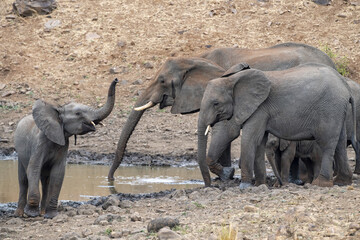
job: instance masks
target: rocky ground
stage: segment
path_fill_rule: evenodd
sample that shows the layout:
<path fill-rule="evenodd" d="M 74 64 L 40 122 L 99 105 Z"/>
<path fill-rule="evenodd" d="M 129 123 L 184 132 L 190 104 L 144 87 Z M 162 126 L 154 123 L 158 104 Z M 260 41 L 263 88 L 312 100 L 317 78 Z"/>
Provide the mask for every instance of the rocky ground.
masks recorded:
<path fill-rule="evenodd" d="M 90 162 L 100 160 L 107 165 L 113 156 L 121 129 L 138 96 L 149 83 L 166 58 L 177 56 L 193 56 L 217 47 L 227 47 L 262 48 L 289 41 L 305 43 L 323 49 L 330 49 L 329 53 L 335 54 L 335 60 L 343 64 L 351 79 L 360 82 L 360 4 L 359 0 L 345 1 L 331 1 L 330 6 L 322 6 L 306 0 L 227 1 L 209 0 L 205 1 L 173 0 L 112 1 L 108 0 L 58 0 L 58 8 L 51 14 L 22 18 L 11 13 L 13 0 L 1 0 L 0 5 L 0 145 L 2 152 L 10 152 L 13 147 L 13 132 L 20 118 L 30 113 L 33 102 L 39 98 L 59 104 L 75 101 L 97 107 L 105 102 L 107 89 L 111 81 L 116 77 L 120 79 L 114 111 L 95 132 L 78 138 L 78 145 L 71 144 L 70 162 L 77 163 L 86 157 Z M 237 239 L 360 239 L 360 189 L 358 176 L 354 175 L 353 186 L 326 188 L 310 186 L 291 186 L 279 189 L 266 186 L 254 187 L 242 193 L 238 188 L 238 179 L 225 185 L 216 181 L 214 188 L 181 190 L 150 195 L 130 196 L 121 195 L 101 198 L 80 206 L 76 203 L 62 203 L 59 216 L 51 220 L 23 218 L 13 218 L 7 214 L 0 216 L 0 239 L 106 239 L 110 237 L 121 239 L 166 239 L 167 234 L 176 239 L 217 239 L 222 231 L 226 232 L 229 228 L 237 231 Z M 183 116 L 170 114 L 168 109 L 160 110 L 153 108 L 145 113 L 129 141 L 127 149 L 130 160 L 135 156 L 147 156 L 159 163 L 171 164 L 179 159 L 193 159 L 196 154 L 196 134 L 197 114 Z M 147 232 L 151 220 L 168 216 L 176 226 L 158 233 Z M 233 158 L 238 158 L 240 150 L 238 139 L 233 147 Z M 151 165 L 155 161 L 144 161 Z"/>

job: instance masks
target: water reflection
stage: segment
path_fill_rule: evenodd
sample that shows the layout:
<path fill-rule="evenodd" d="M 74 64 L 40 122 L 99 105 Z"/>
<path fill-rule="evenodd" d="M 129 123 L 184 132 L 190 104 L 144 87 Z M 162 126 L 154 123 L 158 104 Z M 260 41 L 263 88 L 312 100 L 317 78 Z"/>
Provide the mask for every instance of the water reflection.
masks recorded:
<path fill-rule="evenodd" d="M 146 193 L 155 192 L 172 189 L 185 189 L 203 185 L 200 172 L 198 168 L 172 167 L 145 167 L 125 166 L 119 167 L 116 173 L 114 182 L 110 183 L 107 181 L 107 177 L 109 166 L 91 165 L 72 165 L 68 164 L 66 168 L 66 172 L 64 181 L 59 200 L 71 200 L 80 201 L 89 199 L 92 196 L 106 196 L 115 193 Z M 18 198 L 17 161 L 9 160 L 0 160 L 0 203 L 9 202 L 16 202 Z"/>

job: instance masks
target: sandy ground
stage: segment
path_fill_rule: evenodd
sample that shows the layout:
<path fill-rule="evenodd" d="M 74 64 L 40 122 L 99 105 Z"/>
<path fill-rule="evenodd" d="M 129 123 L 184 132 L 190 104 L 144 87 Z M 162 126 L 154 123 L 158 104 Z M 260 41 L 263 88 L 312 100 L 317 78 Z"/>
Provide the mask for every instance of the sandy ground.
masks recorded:
<path fill-rule="evenodd" d="M 0 148 L 9 149 L 13 147 L 13 132 L 19 119 L 30 113 L 33 102 L 39 98 L 60 104 L 75 101 L 96 107 L 105 102 L 107 89 L 111 81 L 116 77 L 120 80 L 114 111 L 95 132 L 78 138 L 78 145 L 71 144 L 70 150 L 110 154 L 114 153 L 121 129 L 138 96 L 149 83 L 166 58 L 173 56 L 193 56 L 217 47 L 262 48 L 289 41 L 305 43 L 320 48 L 327 46 L 336 54 L 338 61 L 346 57 L 350 79 L 360 82 L 360 4 L 359 0 L 347 1 L 333 1 L 330 6 L 321 6 L 309 1 L 272 1 L 220 1 L 158 0 L 126 1 L 58 0 L 58 8 L 50 15 L 21 18 L 10 13 L 13 0 L 1 0 L 0 5 Z M 165 216 L 177 218 L 181 224 L 172 230 L 183 239 L 216 239 L 220 231 L 230 225 L 238 231 L 238 239 L 325 239 L 358 239 L 360 234 L 359 197 L 359 184 L 355 175 L 353 186 L 328 188 L 304 187 L 291 186 L 283 189 L 269 189 L 263 186 L 241 193 L 236 182 L 215 188 L 179 191 L 158 199 L 126 200 L 128 205 L 117 204 L 112 208 L 104 210 L 101 203 L 97 208 L 85 205 L 89 212 L 69 208 L 62 211 L 60 218 L 51 220 L 31 219 L 0 218 L 0 239 L 59 239 L 98 239 L 112 237 L 126 239 L 155 239 L 159 236 L 147 232 L 147 224 L 154 218 Z M 195 155 L 197 150 L 196 124 L 197 114 L 183 116 L 170 114 L 168 109 L 161 110 L 155 108 L 146 112 L 128 143 L 127 152 L 154 155 L 159 154 L 171 156 Z M 98 218 L 109 213 L 122 216 L 115 221 L 101 220 L 94 224 Z M 233 158 L 239 158 L 239 141 L 236 141 L 233 151 Z"/>

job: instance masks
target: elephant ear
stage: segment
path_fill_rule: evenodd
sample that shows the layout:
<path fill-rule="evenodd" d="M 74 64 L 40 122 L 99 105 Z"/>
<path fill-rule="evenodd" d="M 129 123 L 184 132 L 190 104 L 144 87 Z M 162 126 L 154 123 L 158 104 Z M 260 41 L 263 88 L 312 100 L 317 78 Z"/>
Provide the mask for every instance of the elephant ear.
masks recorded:
<path fill-rule="evenodd" d="M 247 69 L 250 69 L 249 65 L 246 63 L 240 63 L 238 64 L 237 64 L 228 69 L 222 76 L 223 77 L 228 77 L 234 74 Z"/>
<path fill-rule="evenodd" d="M 288 149 L 289 144 L 290 146 L 291 141 L 286 140 L 282 139 L 280 139 L 280 142 L 279 147 L 280 151 L 284 151 L 287 147 Z"/>
<path fill-rule="evenodd" d="M 220 77 L 224 73 L 224 69 L 216 64 L 208 60 L 202 59 L 195 59 L 186 73 L 185 72 L 184 79 L 179 91 L 175 91 L 175 95 L 174 102 L 171 109 L 171 113 L 176 114 L 184 114 L 191 113 L 199 111 L 203 95 L 208 82 L 212 79 Z M 174 92 L 174 86 L 173 89 Z"/>
<path fill-rule="evenodd" d="M 64 146 L 65 144 L 65 138 L 62 123 L 60 119 L 58 110 L 52 105 L 45 102 L 41 100 L 37 100 L 33 107 L 32 113 L 35 123 L 39 129 L 43 132 L 49 140 L 59 145 Z"/>
<path fill-rule="evenodd" d="M 268 79 L 262 71 L 254 69 L 243 71 L 230 77 L 232 81 L 234 81 L 233 95 L 234 101 L 234 113 L 235 119 L 238 123 L 242 125 L 257 109 L 267 98 L 270 92 L 271 84 L 270 80 Z"/>

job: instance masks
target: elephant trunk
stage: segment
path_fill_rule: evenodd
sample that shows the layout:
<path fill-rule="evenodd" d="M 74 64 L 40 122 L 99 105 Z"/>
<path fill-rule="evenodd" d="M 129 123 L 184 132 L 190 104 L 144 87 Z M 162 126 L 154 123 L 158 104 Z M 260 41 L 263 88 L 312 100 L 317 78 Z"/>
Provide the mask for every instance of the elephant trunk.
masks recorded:
<path fill-rule="evenodd" d="M 118 140 L 117 148 L 114 161 L 112 164 L 108 174 L 108 178 L 109 182 L 114 180 L 114 174 L 117 168 L 118 168 L 122 161 L 123 157 L 127 144 L 128 141 L 137 124 L 141 118 L 145 110 L 135 111 L 137 110 L 132 110 L 124 126 L 123 126 L 119 141 Z M 135 105 L 136 106 L 142 105 L 142 104 L 147 101 L 143 99 L 145 98 L 140 98 Z"/>
<path fill-rule="evenodd" d="M 111 84 L 108 91 L 108 96 L 106 104 L 100 108 L 92 111 L 91 116 L 91 118 L 95 124 L 97 124 L 107 117 L 111 112 L 113 109 L 115 101 L 115 89 L 117 82 L 118 84 L 118 79 L 116 78 Z"/>
<path fill-rule="evenodd" d="M 198 126 L 198 162 L 201 172 L 205 184 L 205 188 L 211 186 L 211 179 L 209 170 L 208 166 L 206 162 L 206 157 L 207 139 L 207 135 L 205 135 L 206 129 L 207 129 L 207 125 L 202 121 L 200 116 L 199 115 Z"/>

